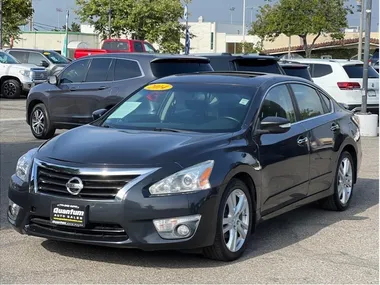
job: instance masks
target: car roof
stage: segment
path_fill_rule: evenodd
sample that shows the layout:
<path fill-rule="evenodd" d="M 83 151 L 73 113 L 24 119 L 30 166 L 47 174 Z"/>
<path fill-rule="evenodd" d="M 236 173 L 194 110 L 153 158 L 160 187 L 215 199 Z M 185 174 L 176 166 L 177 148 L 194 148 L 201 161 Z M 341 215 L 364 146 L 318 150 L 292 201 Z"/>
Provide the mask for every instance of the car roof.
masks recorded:
<path fill-rule="evenodd" d="M 11 49 L 7 49 L 7 51 L 13 51 L 11 50 L 18 51 L 30 51 L 39 52 L 43 53 L 41 52 L 45 52 L 47 51 L 51 52 L 54 50 L 43 49 L 39 49 L 23 48 L 13 48 Z"/>
<path fill-rule="evenodd" d="M 105 57 L 120 58 L 133 59 L 137 60 L 142 59 L 148 60 L 161 59 L 184 59 L 182 60 L 191 59 L 197 59 L 209 62 L 209 60 L 205 57 L 194 56 L 184 55 L 166 54 L 154 53 L 145 53 L 134 52 L 130 53 L 109 53 L 99 54 L 87 56 L 85 58 Z"/>
<path fill-rule="evenodd" d="M 158 83 L 196 83 L 219 84 L 236 85 L 255 86 L 259 86 L 264 83 L 269 81 L 273 81 L 273 84 L 281 82 L 292 81 L 297 81 L 301 82 L 310 83 L 310 81 L 302 78 L 291 76 L 284 75 L 280 74 L 275 74 L 252 72 L 230 71 L 221 72 L 215 71 L 208 72 L 203 72 L 184 74 L 178 74 L 165 77 L 154 80 L 153 82 Z"/>
<path fill-rule="evenodd" d="M 344 59 L 327 59 L 309 58 L 305 58 L 301 59 L 296 59 L 292 60 L 293 62 L 302 63 L 312 64 L 315 63 L 338 64 L 342 65 L 361 64 L 363 64 L 363 62 L 358 60 Z"/>
<path fill-rule="evenodd" d="M 217 58 L 234 59 L 232 60 L 239 59 L 261 59 L 273 60 L 277 61 L 280 59 L 277 57 L 268 55 L 254 54 L 239 54 L 219 53 L 196 53 L 195 56 L 198 56 L 210 58 Z"/>

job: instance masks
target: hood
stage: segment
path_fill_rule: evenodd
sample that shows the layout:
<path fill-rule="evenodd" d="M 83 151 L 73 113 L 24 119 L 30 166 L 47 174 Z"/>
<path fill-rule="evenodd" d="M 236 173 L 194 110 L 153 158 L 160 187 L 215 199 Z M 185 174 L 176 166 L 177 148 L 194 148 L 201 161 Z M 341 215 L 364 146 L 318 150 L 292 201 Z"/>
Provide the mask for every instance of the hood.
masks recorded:
<path fill-rule="evenodd" d="M 176 133 L 145 131 L 138 131 L 111 129 L 86 125 L 66 132 L 54 138 L 41 146 L 37 154 L 37 158 L 42 159 L 46 158 L 50 159 L 78 164 L 103 165 L 124 165 L 133 166 L 146 165 L 155 166 L 190 158 L 202 153 L 214 150 L 228 144 L 231 134 Z"/>

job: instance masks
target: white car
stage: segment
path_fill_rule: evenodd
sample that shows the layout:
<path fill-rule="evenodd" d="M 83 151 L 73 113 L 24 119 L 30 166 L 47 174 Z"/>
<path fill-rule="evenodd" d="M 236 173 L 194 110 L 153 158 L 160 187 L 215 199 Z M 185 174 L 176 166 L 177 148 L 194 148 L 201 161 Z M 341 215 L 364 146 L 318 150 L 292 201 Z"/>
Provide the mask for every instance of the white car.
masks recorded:
<path fill-rule="evenodd" d="M 41 83 L 46 82 L 47 78 L 47 73 L 46 69 L 42 67 L 38 67 L 33 64 L 22 64 L 9 54 L 2 51 L 0 51 L 0 96 L 10 99 L 14 99 L 20 97 L 22 92 L 27 92 L 34 86 Z"/>
<path fill-rule="evenodd" d="M 362 95 L 364 94 L 363 85 L 363 62 L 356 60 L 344 60 L 332 59 L 328 60 L 324 59 L 309 59 L 295 59 L 291 60 L 294 61 L 310 65 L 310 71 L 313 81 L 322 88 L 336 100 L 348 109 L 354 111 L 359 111 L 362 103 Z M 369 111 L 374 111 L 377 113 L 379 109 L 379 75 L 372 66 L 369 66 L 368 75 L 368 88 L 367 107 Z"/>

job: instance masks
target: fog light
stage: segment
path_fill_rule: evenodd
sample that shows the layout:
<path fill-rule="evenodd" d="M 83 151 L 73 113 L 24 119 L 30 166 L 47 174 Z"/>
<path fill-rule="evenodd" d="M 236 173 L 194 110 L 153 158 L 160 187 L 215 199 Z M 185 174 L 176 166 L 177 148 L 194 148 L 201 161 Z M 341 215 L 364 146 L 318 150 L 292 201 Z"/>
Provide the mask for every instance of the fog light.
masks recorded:
<path fill-rule="evenodd" d="M 186 225 L 181 225 L 177 227 L 176 231 L 179 236 L 188 236 L 190 232 L 190 230 L 188 226 Z"/>
<path fill-rule="evenodd" d="M 14 201 L 9 200 L 9 208 L 8 206 L 9 213 L 12 218 L 16 218 L 19 212 L 20 208 L 20 206 L 13 202 Z"/>
<path fill-rule="evenodd" d="M 191 215 L 193 216 L 175 217 L 177 218 L 161 219 L 153 220 L 153 223 L 158 233 L 162 238 L 167 239 L 178 239 L 185 238 L 189 237 L 193 235 L 197 229 L 199 222 L 201 218 L 201 215 Z"/>

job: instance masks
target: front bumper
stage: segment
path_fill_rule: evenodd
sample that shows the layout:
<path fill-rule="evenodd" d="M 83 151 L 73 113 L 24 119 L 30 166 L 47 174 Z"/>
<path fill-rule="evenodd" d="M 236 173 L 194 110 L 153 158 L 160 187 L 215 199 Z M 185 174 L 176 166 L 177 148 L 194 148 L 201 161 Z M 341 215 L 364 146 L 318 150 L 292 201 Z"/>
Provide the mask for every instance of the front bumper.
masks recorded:
<path fill-rule="evenodd" d="M 30 89 L 39 84 L 46 82 L 46 80 L 33 80 L 35 81 L 30 81 L 24 82 L 22 83 L 22 87 L 23 91 L 30 91 Z"/>
<path fill-rule="evenodd" d="M 215 236 L 218 207 L 219 188 L 204 190 L 191 194 L 160 197 L 144 197 L 141 193 L 141 189 L 135 188 L 130 189 L 123 200 L 93 200 L 59 196 L 29 192 L 29 185 L 22 182 L 17 176 L 13 175 L 9 187 L 9 199 L 20 207 L 18 214 L 14 218 L 8 208 L 8 220 L 19 233 L 50 239 L 114 247 L 139 248 L 145 250 L 171 249 L 175 250 L 200 248 L 213 244 Z M 153 219 L 161 219 L 186 216 L 200 214 L 202 216 L 195 232 L 191 237 L 183 239 L 164 239 L 160 237 L 153 223 Z M 51 203 L 82 205 L 88 208 L 87 226 L 81 229 L 73 227 L 59 226 L 50 223 Z"/>

